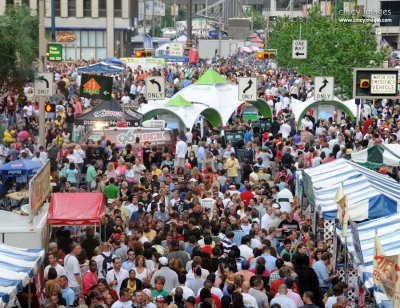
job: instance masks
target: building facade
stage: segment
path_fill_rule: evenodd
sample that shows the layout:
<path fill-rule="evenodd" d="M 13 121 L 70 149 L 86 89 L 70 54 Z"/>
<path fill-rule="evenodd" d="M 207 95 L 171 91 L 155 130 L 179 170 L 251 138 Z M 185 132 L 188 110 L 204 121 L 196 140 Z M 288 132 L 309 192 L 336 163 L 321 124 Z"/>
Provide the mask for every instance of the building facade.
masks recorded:
<path fill-rule="evenodd" d="M 130 39 L 130 34 L 132 30 L 134 4 L 135 0 L 54 0 L 55 25 L 56 33 L 56 41 L 63 45 L 63 56 L 65 60 L 84 59 L 103 59 L 109 57 L 121 57 L 131 54 Z M 37 11 L 39 0 L 0 0 L 0 15 L 4 12 L 6 5 L 11 4 L 23 3 L 30 6 L 33 11 Z M 45 0 L 45 17 L 46 37 L 51 42 L 51 0 Z"/>

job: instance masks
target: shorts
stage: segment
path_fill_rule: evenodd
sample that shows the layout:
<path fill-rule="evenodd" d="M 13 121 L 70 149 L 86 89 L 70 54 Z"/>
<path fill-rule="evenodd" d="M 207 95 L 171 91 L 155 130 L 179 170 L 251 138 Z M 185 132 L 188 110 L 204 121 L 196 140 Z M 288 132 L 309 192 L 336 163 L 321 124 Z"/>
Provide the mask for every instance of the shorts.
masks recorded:
<path fill-rule="evenodd" d="M 185 158 L 176 158 L 174 162 L 174 166 L 176 167 L 180 167 L 184 168 L 185 160 Z"/>

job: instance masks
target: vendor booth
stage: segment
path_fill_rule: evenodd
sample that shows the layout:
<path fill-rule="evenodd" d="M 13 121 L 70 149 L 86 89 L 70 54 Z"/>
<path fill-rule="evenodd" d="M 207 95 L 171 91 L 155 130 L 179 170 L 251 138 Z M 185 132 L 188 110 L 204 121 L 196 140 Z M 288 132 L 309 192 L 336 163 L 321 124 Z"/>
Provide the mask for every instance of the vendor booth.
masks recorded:
<path fill-rule="evenodd" d="M 0 244 L 0 308 L 8 306 L 16 300 L 17 294 L 23 290 L 23 288 L 27 286 L 32 278 L 35 278 L 37 286 L 40 286 L 39 281 L 41 277 L 34 277 L 40 270 L 44 257 L 44 250 L 38 249 L 25 249 L 17 248 L 3 244 Z M 31 303 L 21 303 L 22 307 L 29 307 Z M 39 294 L 35 294 L 32 298 L 38 299 Z M 26 296 L 29 300 L 32 297 Z M 34 291 L 29 289 L 29 293 Z"/>
<path fill-rule="evenodd" d="M 140 126 L 141 121 L 143 116 L 139 113 L 134 111 L 128 110 L 123 110 L 121 105 L 115 101 L 105 101 L 100 104 L 96 106 L 86 113 L 77 118 L 75 123 L 83 125 L 94 125 L 98 123 L 107 126 L 116 126 L 118 122 L 124 122 L 127 126 L 133 127 Z"/>
<path fill-rule="evenodd" d="M 99 225 L 102 217 L 103 217 L 105 210 L 105 199 L 103 193 L 97 193 L 91 192 L 89 193 L 54 193 L 51 195 L 47 221 L 48 225 L 52 226 L 55 225 Z"/>
<path fill-rule="evenodd" d="M 384 166 L 391 166 L 396 167 L 400 165 L 400 144 L 375 144 L 375 145 L 367 149 L 357 152 L 352 152 L 351 157 L 352 161 L 369 168 L 380 168 Z"/>

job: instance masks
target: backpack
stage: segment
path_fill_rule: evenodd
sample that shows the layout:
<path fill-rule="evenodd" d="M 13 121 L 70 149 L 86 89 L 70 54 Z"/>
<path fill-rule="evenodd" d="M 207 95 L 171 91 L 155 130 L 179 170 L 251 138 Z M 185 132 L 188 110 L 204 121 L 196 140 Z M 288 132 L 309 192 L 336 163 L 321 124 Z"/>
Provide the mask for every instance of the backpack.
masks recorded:
<path fill-rule="evenodd" d="M 104 255 L 106 254 L 101 253 L 101 257 L 102 255 L 104 259 L 102 265 L 102 269 L 101 271 L 103 276 L 106 277 L 108 271 L 112 270 L 113 268 L 113 255 L 111 252 L 109 256 Z"/>

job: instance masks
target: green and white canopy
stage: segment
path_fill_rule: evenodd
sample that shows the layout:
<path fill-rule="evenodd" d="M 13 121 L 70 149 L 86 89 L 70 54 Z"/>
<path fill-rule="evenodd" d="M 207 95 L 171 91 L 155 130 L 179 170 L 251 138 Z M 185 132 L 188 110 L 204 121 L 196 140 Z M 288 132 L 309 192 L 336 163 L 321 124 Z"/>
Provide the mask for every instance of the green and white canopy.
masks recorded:
<path fill-rule="evenodd" d="M 375 163 L 378 169 L 384 165 L 389 166 L 399 166 L 400 162 L 400 144 L 377 144 L 369 148 L 358 152 L 354 152 L 351 154 L 351 158 L 354 162 L 363 164 L 366 163 Z"/>

